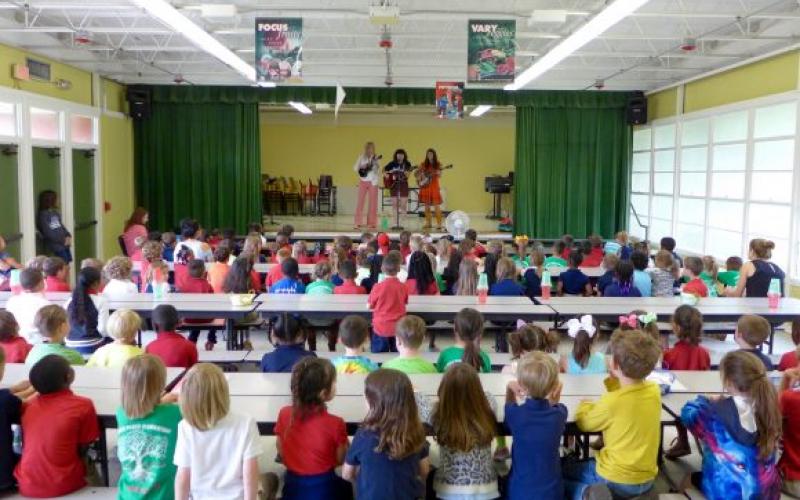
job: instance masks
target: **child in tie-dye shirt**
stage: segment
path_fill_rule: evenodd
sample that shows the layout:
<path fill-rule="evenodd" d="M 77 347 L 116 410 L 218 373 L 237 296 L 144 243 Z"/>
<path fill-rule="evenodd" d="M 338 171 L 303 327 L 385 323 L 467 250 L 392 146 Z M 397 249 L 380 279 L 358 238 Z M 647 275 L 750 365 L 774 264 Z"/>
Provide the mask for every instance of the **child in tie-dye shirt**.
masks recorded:
<path fill-rule="evenodd" d="M 366 319 L 360 316 L 351 315 L 344 318 L 339 325 L 339 336 L 343 345 L 345 346 L 345 355 L 333 359 L 332 361 L 338 374 L 366 374 L 378 369 L 378 365 L 371 360 L 363 356 L 363 347 L 369 335 L 369 325 Z"/>

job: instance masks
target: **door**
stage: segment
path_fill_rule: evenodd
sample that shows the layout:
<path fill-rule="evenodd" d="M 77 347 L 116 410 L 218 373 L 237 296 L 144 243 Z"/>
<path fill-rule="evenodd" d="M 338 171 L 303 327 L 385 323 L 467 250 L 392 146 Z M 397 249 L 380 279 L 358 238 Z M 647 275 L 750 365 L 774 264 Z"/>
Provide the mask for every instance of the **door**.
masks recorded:
<path fill-rule="evenodd" d="M 0 145 L 0 184 L 0 223 L 0 234 L 6 241 L 6 250 L 17 262 L 21 261 L 21 244 L 22 234 L 20 230 L 18 171 L 18 160 L 17 147 L 13 145 Z"/>
<path fill-rule="evenodd" d="M 37 147 L 33 147 L 32 152 L 33 174 L 33 182 L 34 190 L 33 195 L 34 205 L 33 209 L 34 213 L 38 215 L 38 200 L 41 192 L 47 190 L 52 190 L 59 194 L 59 204 L 62 200 L 61 191 L 60 158 L 61 152 L 60 148 Z M 45 253 L 41 240 L 37 232 L 36 251 L 37 255 L 41 255 Z"/>
<path fill-rule="evenodd" d="M 73 201 L 74 225 L 73 244 L 75 262 L 80 262 L 85 258 L 96 257 L 96 234 L 95 189 L 94 150 L 73 150 L 72 155 L 73 183 Z"/>

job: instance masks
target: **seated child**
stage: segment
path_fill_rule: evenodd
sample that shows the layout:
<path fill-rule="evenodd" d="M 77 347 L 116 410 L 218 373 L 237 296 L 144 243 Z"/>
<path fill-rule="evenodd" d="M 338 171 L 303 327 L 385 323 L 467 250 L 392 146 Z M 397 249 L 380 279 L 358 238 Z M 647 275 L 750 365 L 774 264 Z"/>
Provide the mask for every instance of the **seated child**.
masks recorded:
<path fill-rule="evenodd" d="M 70 330 L 67 313 L 62 307 L 55 305 L 49 305 L 40 309 L 35 315 L 35 325 L 42 337 L 42 342 L 33 345 L 25 361 L 26 366 L 33 366 L 41 359 L 51 354 L 56 354 L 66 359 L 72 365 L 83 365 L 84 361 L 80 353 L 65 346 L 63 342 Z"/>
<path fill-rule="evenodd" d="M 19 327 L 12 313 L 4 310 L 0 310 L 0 351 L 3 351 L 4 357 L 6 363 L 24 363 L 26 358 L 32 347 L 23 337 L 19 336 Z"/>
<path fill-rule="evenodd" d="M 613 254 L 618 256 L 619 260 L 628 260 L 632 252 L 632 248 L 630 247 L 628 233 L 624 231 L 617 232 L 613 241 L 607 241 L 604 247 L 604 252 L 607 254 Z"/>
<path fill-rule="evenodd" d="M 763 365 L 755 356 L 743 351 L 734 351 L 726 354 L 720 362 L 720 370 L 723 386 L 732 397 L 716 397 L 712 400 L 702 395 L 687 403 L 681 411 L 681 420 L 689 429 L 699 442 L 702 453 L 702 472 L 692 473 L 692 483 L 702 491 L 706 498 L 713 500 L 740 498 L 776 499 L 780 497 L 781 480 L 776 465 L 776 456 L 781 435 L 781 417 L 776 392 L 768 378 Z M 732 466 L 731 457 L 736 459 L 736 466 Z"/>
<path fill-rule="evenodd" d="M 768 321 L 763 317 L 755 315 L 742 315 L 738 320 L 734 338 L 735 341 L 741 350 L 754 354 L 757 358 L 761 360 L 766 370 L 769 371 L 773 370 L 773 365 L 770 358 L 761 351 L 761 346 L 769 337 L 772 328 Z"/>
<path fill-rule="evenodd" d="M 173 232 L 163 232 L 161 238 L 163 246 L 162 255 L 162 259 L 167 262 L 173 262 L 174 258 L 174 254 L 176 243 L 176 234 Z"/>
<path fill-rule="evenodd" d="M 615 277 L 615 281 L 606 287 L 604 293 L 604 297 L 642 297 L 640 290 L 633 284 L 633 276 L 634 270 L 633 265 L 630 260 L 619 261 L 616 267 Z"/>
<path fill-rule="evenodd" d="M 544 263 L 545 257 L 543 252 L 536 248 L 531 251 L 528 260 L 529 267 L 523 271 L 522 279 L 524 292 L 526 296 L 533 300 L 536 297 L 541 297 L 541 285 L 544 269 Z"/>
<path fill-rule="evenodd" d="M 18 456 L 14 450 L 14 439 L 12 425 L 20 425 L 22 403 L 21 398 L 25 396 L 19 390 L 29 390 L 29 383 L 23 382 L 15 387 L 0 389 L 0 494 L 15 488 L 16 482 L 12 472 L 18 460 Z M 6 361 L 4 351 L 0 348 L 0 381 L 5 370 Z"/>
<path fill-rule="evenodd" d="M 368 299 L 368 304 L 373 314 L 372 321 L 373 333 L 371 343 L 371 352 L 375 353 L 384 352 L 396 352 L 395 333 L 395 327 L 400 318 L 405 315 L 408 301 L 408 293 L 405 285 L 398 280 L 397 276 L 402 264 L 402 257 L 400 253 L 395 251 L 390 251 L 383 260 L 381 269 L 385 277 L 382 281 L 373 286 Z"/>
<path fill-rule="evenodd" d="M 592 344 L 597 331 L 597 326 L 591 315 L 583 315 L 580 319 L 572 318 L 566 324 L 569 337 L 573 339 L 572 353 L 560 357 L 560 368 L 563 373 L 580 375 L 591 374 L 603 374 L 607 372 L 605 355 L 601 352 L 592 352 Z"/>
<path fill-rule="evenodd" d="M 576 250 L 575 247 L 574 237 L 570 234 L 564 234 L 561 239 L 564 243 L 564 248 L 560 255 L 563 259 L 568 260 L 571 253 Z"/>
<path fill-rule="evenodd" d="M 642 297 L 648 297 L 652 296 L 652 278 L 650 274 L 646 272 L 649 262 L 649 255 L 640 251 L 634 251 L 631 255 L 630 260 L 634 268 L 634 276 L 633 274 L 634 285 L 640 292 Z"/>
<path fill-rule="evenodd" d="M 589 279 L 579 268 L 583 258 L 583 254 L 577 250 L 573 250 L 569 255 L 569 269 L 560 273 L 558 284 L 558 295 L 591 295 L 591 287 Z"/>
<path fill-rule="evenodd" d="M 544 331 L 541 327 L 518 320 L 517 323 L 517 329 L 509 333 L 507 339 L 511 354 L 511 363 L 502 368 L 501 373 L 513 376 L 516 372 L 519 360 L 527 354 L 531 352 L 539 351 L 549 353 L 556 352 L 560 340 L 558 332 L 549 333 Z"/>
<path fill-rule="evenodd" d="M 35 269 L 28 268 L 21 270 L 19 278 L 22 290 L 20 294 L 12 295 L 8 300 L 5 307 L 6 311 L 14 315 L 19 327 L 20 334 L 31 344 L 41 342 L 42 338 L 34 323 L 36 313 L 43 307 L 51 304 L 44 296 L 44 280 L 41 272 Z"/>
<path fill-rule="evenodd" d="M 497 280 L 489 289 L 489 295 L 494 296 L 521 296 L 525 295 L 523 289 L 517 281 L 517 271 L 516 267 L 511 259 L 507 257 L 502 257 L 497 263 L 496 274 Z"/>
<path fill-rule="evenodd" d="M 69 268 L 61 257 L 48 257 L 43 264 L 43 272 L 45 276 L 45 292 L 68 292 L 72 290 L 67 282 L 69 274 Z"/>
<path fill-rule="evenodd" d="M 424 251 L 418 250 L 410 254 L 408 258 L 409 263 L 408 268 L 408 277 L 405 283 L 408 295 L 439 295 L 439 287 L 434 272 L 434 268 L 430 259 Z"/>
<path fill-rule="evenodd" d="M 157 333 L 156 338 L 146 346 L 145 352 L 159 357 L 167 367 L 173 367 L 190 368 L 198 362 L 198 353 L 195 344 L 187 340 L 183 336 L 176 332 L 176 328 L 180 321 L 177 311 L 174 306 L 167 304 L 159 304 L 152 312 L 151 319 L 153 326 Z"/>
<path fill-rule="evenodd" d="M 737 286 L 740 272 L 743 262 L 742 258 L 737 256 L 731 256 L 726 260 L 725 271 L 722 271 L 717 274 L 717 280 L 725 287 L 735 288 Z"/>
<path fill-rule="evenodd" d="M 434 373 L 438 373 L 435 366 L 420 355 L 420 348 L 426 336 L 426 326 L 424 320 L 417 316 L 407 315 L 400 319 L 396 325 L 396 345 L 399 355 L 396 357 L 382 364 L 382 368 L 394 369 L 405 373 L 409 375 L 415 374 Z"/>
<path fill-rule="evenodd" d="M 582 402 L 578 407 L 575 419 L 578 429 L 584 432 L 602 432 L 604 445 L 595 458 L 587 461 L 566 463 L 564 469 L 567 498 L 580 498 L 584 494 L 608 495 L 610 491 L 627 498 L 640 495 L 650 490 L 658 471 L 657 460 L 660 438 L 661 396 L 658 384 L 645 380 L 658 362 L 660 350 L 655 340 L 641 331 L 634 330 L 623 332 L 615 332 L 610 341 L 610 376 L 606 381 L 607 393 L 594 402 Z"/>
<path fill-rule="evenodd" d="M 616 267 L 619 261 L 619 257 L 614 253 L 606 253 L 602 262 L 602 267 L 605 271 L 598 279 L 596 285 L 598 296 L 603 296 L 606 288 L 614 281 L 616 271 Z"/>
<path fill-rule="evenodd" d="M 230 400 L 228 384 L 221 369 L 214 364 L 200 363 L 189 370 L 183 381 L 180 394 L 180 412 L 183 418 L 178 425 L 177 440 L 175 447 L 174 463 L 177 467 L 175 479 L 175 499 L 204 498 L 256 499 L 260 479 L 258 458 L 263 452 L 256 423 L 252 417 L 230 411 Z"/>
<path fill-rule="evenodd" d="M 299 278 L 299 266 L 295 259 L 289 257 L 284 259 L 281 265 L 281 272 L 284 277 L 268 288 L 270 294 L 305 294 L 305 287 Z"/>
<path fill-rule="evenodd" d="M 116 299 L 128 294 L 135 294 L 139 292 L 138 288 L 132 280 L 132 261 L 128 257 L 120 256 L 115 256 L 105 266 L 104 271 L 107 281 L 102 294 L 109 299 Z"/>
<path fill-rule="evenodd" d="M 114 341 L 97 349 L 88 360 L 87 366 L 122 368 L 128 359 L 144 354 L 143 350 L 136 345 L 136 336 L 142 325 L 141 319 L 136 312 L 126 309 L 120 309 L 112 313 L 108 320 L 106 328 L 107 332 Z"/>
<path fill-rule="evenodd" d="M 188 272 L 188 276 L 180 292 L 183 293 L 190 293 L 211 294 L 215 292 L 208 280 L 208 275 L 206 271 L 205 262 L 198 259 L 193 259 L 187 264 Z M 207 334 L 207 340 L 204 348 L 208 351 L 213 350 L 217 340 L 215 330 L 209 330 Z M 182 321 L 187 326 L 194 324 L 207 324 L 212 320 L 200 318 L 187 318 Z M 196 344 L 201 331 L 199 328 L 192 328 L 189 333 L 188 340 Z"/>
<path fill-rule="evenodd" d="M 367 375 L 364 388 L 368 411 L 346 454 L 341 477 L 355 483 L 359 498 L 368 499 L 384 498 L 390 491 L 393 498 L 408 499 L 425 497 L 425 483 L 430 467 L 428 456 L 429 447 L 425 435 L 425 431 L 420 419 L 412 385 L 407 375 L 399 371 L 381 369 Z"/>
<path fill-rule="evenodd" d="M 120 498 L 156 498 L 163 499 L 172 497 L 176 468 L 169 457 L 174 457 L 179 423 L 182 417 L 174 394 L 163 395 L 166 383 L 166 370 L 160 358 L 145 354 L 129 358 L 123 365 L 121 380 L 121 406 L 116 409 L 116 418 L 118 426 L 118 455 L 122 469 L 118 485 Z M 158 450 L 160 454 L 148 460 L 142 460 L 141 450 Z"/>
<path fill-rule="evenodd" d="M 230 268 L 229 261 L 231 254 L 230 248 L 226 245 L 219 245 L 214 251 L 214 261 L 208 268 L 207 273 L 208 281 L 215 293 L 224 293 L 223 288 L 225 280 Z"/>
<path fill-rule="evenodd" d="M 360 294 L 358 295 L 366 294 L 366 289 L 363 287 L 356 284 L 355 281 L 357 275 L 355 265 L 351 260 L 347 260 L 340 265 L 339 274 L 343 281 L 343 284 L 335 287 L 333 293 L 336 294 Z"/>
<path fill-rule="evenodd" d="M 369 323 L 363 317 L 355 315 L 348 315 L 339 323 L 339 337 L 342 343 L 345 347 L 345 355 L 337 357 L 332 360 L 338 374 L 364 374 L 369 373 L 378 369 L 378 365 L 368 358 L 363 356 L 364 348 L 364 344 L 369 336 Z"/>
<path fill-rule="evenodd" d="M 309 295 L 329 295 L 334 293 L 334 285 L 331 281 L 332 271 L 331 263 L 323 261 L 315 264 L 313 274 L 315 280 L 305 288 L 305 293 Z"/>
<path fill-rule="evenodd" d="M 4 238 L 0 235 L 0 291 L 6 291 L 10 290 L 10 275 L 12 270 L 21 268 L 22 266 L 12 257 L 6 252 L 6 243 Z"/>
<path fill-rule="evenodd" d="M 677 267 L 680 268 L 684 266 L 683 260 L 675 251 L 677 244 L 674 238 L 670 237 L 663 237 L 660 241 L 660 249 L 665 250 L 671 253 L 673 257 L 677 264 Z"/>
<path fill-rule="evenodd" d="M 66 340 L 66 346 L 77 351 L 82 354 L 91 354 L 99 347 L 112 341 L 105 334 L 109 313 L 108 301 L 104 296 L 99 294 L 101 283 L 101 275 L 95 268 L 86 268 L 79 272 L 76 286 L 72 293 L 72 298 L 64 305 L 69 315 L 70 325 L 70 330 Z"/>
<path fill-rule="evenodd" d="M 137 284 L 141 292 L 146 288 L 146 283 L 144 279 L 151 265 L 157 261 L 162 261 L 163 249 L 163 245 L 158 241 L 147 241 L 142 248 L 142 255 L 143 259 L 140 263 L 139 271 L 133 279 Z"/>
<path fill-rule="evenodd" d="M 519 360 L 515 373 L 517 379 L 509 383 L 506 398 L 504 423 L 510 431 L 514 441 L 512 448 L 512 464 L 508 482 L 508 498 L 538 498 L 559 499 L 564 498 L 564 485 L 562 479 L 559 449 L 567 418 L 567 408 L 559 402 L 562 385 L 558 377 L 558 366 L 549 355 L 541 352 L 530 352 Z"/>
<path fill-rule="evenodd" d="M 74 379 L 74 372 L 65 357 L 49 353 L 34 364 L 29 374 L 30 382 L 39 395 L 26 402 L 23 406 L 21 421 L 24 439 L 22 456 L 14 471 L 21 495 L 32 497 L 55 497 L 69 494 L 87 486 L 84 457 L 89 445 L 100 437 L 97 416 L 91 399 L 72 394 L 70 386 Z"/>
<path fill-rule="evenodd" d="M 718 285 L 719 287 L 718 277 L 719 269 L 714 256 L 707 255 L 702 257 L 703 269 L 699 276 L 702 281 L 706 284 L 708 291 L 709 297 L 715 297 L 719 296 Z"/>
<path fill-rule="evenodd" d="M 481 373 L 491 373 L 491 361 L 489 357 L 480 347 L 484 324 L 483 316 L 477 310 L 470 308 L 463 308 L 456 315 L 454 319 L 454 329 L 455 345 L 445 349 L 440 353 L 436 365 L 439 372 L 443 374 L 452 363 L 464 362 L 474 367 Z"/>
<path fill-rule="evenodd" d="M 154 293 L 154 290 L 160 288 L 162 295 L 169 293 L 173 293 L 175 290 L 173 286 L 169 284 L 169 266 L 162 260 L 157 260 L 150 265 L 145 276 L 146 287 L 145 285 L 144 293 Z"/>
<path fill-rule="evenodd" d="M 791 367 L 784 373 L 779 392 L 779 404 L 781 413 L 783 417 L 783 451 L 778 466 L 782 479 L 782 491 L 795 498 L 800 497 L 800 433 L 796 431 L 800 428 L 800 392 L 797 388 L 800 384 L 800 370 Z"/>
<path fill-rule="evenodd" d="M 297 362 L 305 357 L 316 357 L 314 352 L 305 350 L 305 336 L 297 319 L 288 314 L 281 314 L 272 328 L 271 341 L 274 345 L 274 350 L 265 354 L 262 358 L 260 365 L 262 372 L 270 373 L 290 373 Z"/>
<path fill-rule="evenodd" d="M 314 263 L 313 258 L 308 255 L 305 241 L 301 240 L 295 242 L 292 246 L 291 256 L 298 261 L 298 264 L 310 264 Z"/>
<path fill-rule="evenodd" d="M 545 259 L 543 265 L 545 269 L 553 268 L 566 269 L 568 265 L 567 259 L 562 257 L 566 252 L 567 257 L 569 256 L 569 252 L 567 252 L 566 243 L 562 240 L 558 240 L 554 242 L 552 249 L 552 254 Z"/>
<path fill-rule="evenodd" d="M 292 370 L 292 404 L 281 409 L 274 429 L 278 453 L 286 469 L 282 498 L 317 498 L 321 499 L 350 498 L 352 493 L 350 484 L 342 479 L 335 473 L 335 469 L 343 463 L 349 444 L 345 422 L 342 418 L 329 414 L 325 405 L 335 396 L 336 371 L 329 360 L 307 357 L 299 361 Z"/>
<path fill-rule="evenodd" d="M 679 270 L 678 270 L 673 257 L 671 253 L 661 249 L 656 255 L 654 261 L 655 267 L 647 270 L 650 275 L 652 282 L 652 295 L 655 297 L 671 297 L 675 295 L 675 282 L 678 277 Z"/>
<path fill-rule="evenodd" d="M 584 243 L 581 250 L 584 255 L 583 261 L 581 267 L 589 268 L 598 267 L 601 265 L 604 256 L 603 245 L 603 240 L 597 233 L 589 236 L 587 240 Z"/>

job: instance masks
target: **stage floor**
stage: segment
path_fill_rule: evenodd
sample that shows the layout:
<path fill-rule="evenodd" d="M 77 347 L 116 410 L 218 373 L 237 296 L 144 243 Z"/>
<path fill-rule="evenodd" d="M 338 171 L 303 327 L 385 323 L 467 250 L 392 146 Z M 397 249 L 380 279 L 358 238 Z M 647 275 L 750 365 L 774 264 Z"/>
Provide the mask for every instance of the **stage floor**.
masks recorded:
<path fill-rule="evenodd" d="M 269 216 L 264 217 L 264 229 L 266 233 L 273 233 L 284 224 L 291 224 L 295 230 L 294 237 L 300 239 L 331 239 L 336 236 L 344 234 L 352 238 L 358 238 L 363 231 L 354 229 L 352 215 L 318 216 L 289 216 L 283 215 L 274 217 L 274 224 L 269 224 Z M 497 227 L 499 221 L 487 219 L 485 215 L 478 215 L 470 214 L 470 228 L 476 230 L 481 241 L 494 239 L 509 240 L 513 238 L 512 233 L 498 232 Z M 401 223 L 405 229 L 414 233 L 421 233 L 425 218 L 409 215 Z M 431 230 L 430 233 L 433 238 L 438 238 L 447 232 Z M 390 236 L 396 237 L 398 232 L 389 230 Z M 390 226 L 395 225 L 390 220 Z"/>

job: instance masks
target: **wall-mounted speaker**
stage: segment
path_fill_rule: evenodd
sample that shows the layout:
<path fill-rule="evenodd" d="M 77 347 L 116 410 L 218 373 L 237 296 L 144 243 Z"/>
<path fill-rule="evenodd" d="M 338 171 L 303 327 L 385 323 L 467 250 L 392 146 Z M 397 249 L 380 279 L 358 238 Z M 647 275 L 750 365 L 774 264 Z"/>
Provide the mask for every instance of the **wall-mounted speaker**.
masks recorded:
<path fill-rule="evenodd" d="M 634 92 L 628 99 L 626 107 L 626 120 L 629 125 L 642 125 L 647 123 L 647 100 L 643 92 Z"/>
<path fill-rule="evenodd" d="M 129 103 L 129 115 L 136 120 L 140 120 L 149 118 L 151 114 L 151 95 L 149 89 L 132 86 L 127 88 L 126 96 Z"/>

